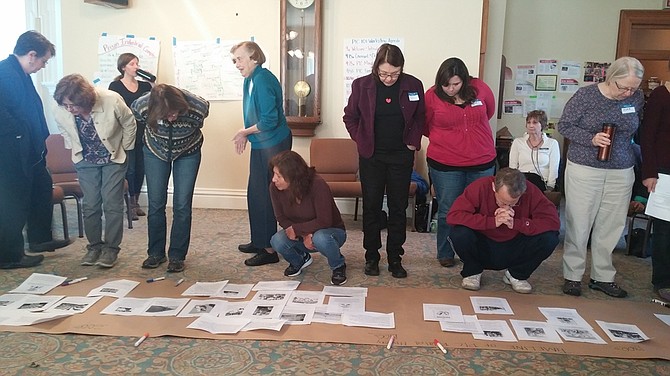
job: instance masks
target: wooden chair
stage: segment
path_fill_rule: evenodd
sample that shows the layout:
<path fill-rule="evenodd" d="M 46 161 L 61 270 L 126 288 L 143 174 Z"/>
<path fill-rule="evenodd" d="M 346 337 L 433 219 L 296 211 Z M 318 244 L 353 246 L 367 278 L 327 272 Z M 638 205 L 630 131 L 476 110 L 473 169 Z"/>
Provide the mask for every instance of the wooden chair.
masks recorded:
<path fill-rule="evenodd" d="M 362 190 L 360 181 L 358 180 L 359 158 L 355 141 L 347 138 L 313 138 L 310 145 L 310 162 L 311 166 L 315 167 L 316 172 L 327 182 L 332 192 L 334 197 L 355 198 L 354 220 L 357 220 L 359 204 L 359 199 L 362 198 Z"/>
<path fill-rule="evenodd" d="M 79 238 L 83 238 L 84 234 L 83 223 L 84 223 L 82 205 L 83 193 L 80 186 L 74 164 L 72 160 L 71 150 L 65 148 L 63 136 L 59 134 L 52 134 L 46 139 L 46 144 L 48 152 L 46 157 L 47 167 L 51 174 L 54 186 L 62 189 L 64 193 L 64 199 L 71 199 L 75 200 L 77 210 Z M 125 203 L 129 229 L 133 229 L 132 220 L 132 215 L 130 207 L 130 198 L 128 190 L 128 183 L 124 179 L 124 199 Z"/>

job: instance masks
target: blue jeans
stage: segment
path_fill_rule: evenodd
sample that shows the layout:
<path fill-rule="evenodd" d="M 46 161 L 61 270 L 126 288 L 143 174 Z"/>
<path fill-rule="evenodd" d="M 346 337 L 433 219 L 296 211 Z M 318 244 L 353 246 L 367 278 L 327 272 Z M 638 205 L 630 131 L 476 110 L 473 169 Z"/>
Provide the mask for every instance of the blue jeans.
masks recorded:
<path fill-rule="evenodd" d="M 474 181 L 482 177 L 494 175 L 494 167 L 485 170 L 477 171 L 439 171 L 429 166 L 429 173 L 435 192 L 438 203 L 437 232 L 437 259 L 454 258 L 454 253 L 448 243 L 447 239 L 450 234 L 452 227 L 446 223 L 446 216 L 456 198 L 462 194 L 465 188 Z"/>
<path fill-rule="evenodd" d="M 99 165 L 82 160 L 75 165 L 78 179 L 83 195 L 83 209 L 85 234 L 89 243 L 87 249 L 91 249 L 119 251 L 123 235 L 124 207 L 124 185 L 127 163 L 119 164 L 111 162 Z M 103 212 L 105 220 L 104 242 L 102 238 Z"/>
<path fill-rule="evenodd" d="M 345 264 L 345 257 L 340 253 L 340 249 L 346 240 L 346 231 L 340 228 L 325 228 L 315 232 L 312 239 L 315 249 L 327 258 L 331 270 L 341 267 Z M 274 234 L 271 239 L 271 244 L 274 250 L 283 256 L 286 261 L 291 265 L 296 266 L 302 265 L 305 254 L 309 252 L 301 240 L 291 240 L 286 235 L 285 230 L 281 230 Z"/>
<path fill-rule="evenodd" d="M 188 155 L 180 157 L 170 163 L 157 158 L 145 145 L 144 152 L 148 201 L 148 251 L 149 256 L 163 257 L 165 254 L 167 230 L 166 215 L 166 208 L 168 193 L 168 184 L 171 173 L 173 178 L 173 218 L 170 236 L 170 243 L 168 251 L 168 258 L 172 260 L 184 260 L 188 251 L 190 240 L 192 216 L 192 202 L 196 180 L 201 160 L 201 151 Z"/>

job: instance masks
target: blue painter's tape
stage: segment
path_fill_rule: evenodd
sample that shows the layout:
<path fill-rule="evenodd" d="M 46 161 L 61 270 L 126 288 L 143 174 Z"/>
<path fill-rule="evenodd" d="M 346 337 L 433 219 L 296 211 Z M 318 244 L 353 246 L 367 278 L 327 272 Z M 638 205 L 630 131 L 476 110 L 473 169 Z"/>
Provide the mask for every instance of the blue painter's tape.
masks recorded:
<path fill-rule="evenodd" d="M 104 32 L 103 31 L 102 36 L 107 36 L 107 34 L 108 33 Z"/>
<path fill-rule="evenodd" d="M 176 44 L 176 40 L 177 41 L 175 36 L 174 38 L 173 36 L 173 46 L 177 45 Z"/>
<path fill-rule="evenodd" d="M 136 37 L 132 34 L 127 34 L 126 37 L 129 38 L 133 38 Z"/>
<path fill-rule="evenodd" d="M 94 84 L 97 84 L 102 81 L 101 80 L 100 78 L 95 78 L 93 81 Z"/>

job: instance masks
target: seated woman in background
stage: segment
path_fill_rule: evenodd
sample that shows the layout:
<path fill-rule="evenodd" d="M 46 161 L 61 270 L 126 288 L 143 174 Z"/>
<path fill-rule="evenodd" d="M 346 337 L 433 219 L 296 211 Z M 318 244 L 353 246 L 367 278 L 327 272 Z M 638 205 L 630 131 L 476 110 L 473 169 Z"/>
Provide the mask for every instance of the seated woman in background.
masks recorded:
<path fill-rule="evenodd" d="M 554 191 L 559 171 L 560 155 L 559 145 L 557 140 L 548 137 L 544 132 L 547 127 L 547 116 L 545 112 L 541 110 L 535 110 L 528 113 L 526 120 L 526 133 L 521 137 L 515 139 L 512 144 L 509 155 L 509 167 L 517 169 L 524 173 L 528 181 L 534 184 L 543 191 Z"/>
<path fill-rule="evenodd" d="M 292 151 L 285 151 L 271 158 L 270 167 L 273 172 L 270 194 L 275 215 L 283 230 L 276 232 L 271 239 L 272 248 L 284 257 L 289 264 L 284 273 L 285 276 L 296 276 L 313 262 L 309 251 L 317 251 L 326 257 L 332 271 L 331 284 L 342 285 L 347 281 L 345 259 L 339 250 L 346 240 L 345 226 L 328 185 L 315 171 L 314 167 L 309 167 L 300 155 Z"/>

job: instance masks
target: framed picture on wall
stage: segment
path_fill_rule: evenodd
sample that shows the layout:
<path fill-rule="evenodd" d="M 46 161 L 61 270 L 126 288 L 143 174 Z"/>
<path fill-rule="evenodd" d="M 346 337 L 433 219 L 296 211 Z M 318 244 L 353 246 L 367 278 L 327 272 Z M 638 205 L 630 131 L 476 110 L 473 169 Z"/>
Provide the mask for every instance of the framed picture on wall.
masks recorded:
<path fill-rule="evenodd" d="M 666 9 L 670 9 L 670 0 L 663 0 L 663 8 Z"/>
<path fill-rule="evenodd" d="M 536 75 L 535 90 L 538 91 L 556 91 L 557 87 L 557 81 L 558 75 L 542 75 L 538 74 Z"/>

